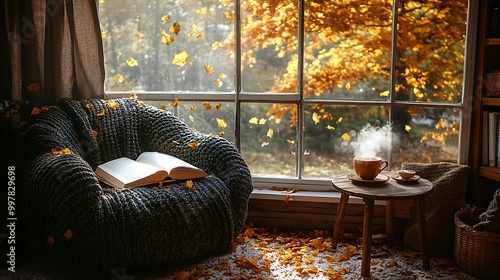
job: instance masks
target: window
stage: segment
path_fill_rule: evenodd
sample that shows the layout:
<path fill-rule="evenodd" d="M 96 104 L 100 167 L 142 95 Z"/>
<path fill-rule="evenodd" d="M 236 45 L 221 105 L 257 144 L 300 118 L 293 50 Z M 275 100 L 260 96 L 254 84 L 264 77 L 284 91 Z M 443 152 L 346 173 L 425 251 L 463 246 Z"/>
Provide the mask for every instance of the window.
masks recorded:
<path fill-rule="evenodd" d="M 352 171 L 352 156 L 359 154 L 377 155 L 389 160 L 391 169 L 398 169 L 403 161 L 434 162 L 442 161 L 465 162 L 468 111 L 466 106 L 470 93 L 471 54 L 473 38 L 466 36 L 475 19 L 469 16 L 477 7 L 469 5 L 468 1 L 376 0 L 367 1 L 315 0 L 292 1 L 286 0 L 205 0 L 199 1 L 101 0 L 99 9 L 105 56 L 106 78 L 105 87 L 108 98 L 127 96 L 133 92 L 142 100 L 173 112 L 199 132 L 223 136 L 238 147 L 249 165 L 257 184 L 298 184 L 315 188 L 329 186 L 331 178 Z"/>

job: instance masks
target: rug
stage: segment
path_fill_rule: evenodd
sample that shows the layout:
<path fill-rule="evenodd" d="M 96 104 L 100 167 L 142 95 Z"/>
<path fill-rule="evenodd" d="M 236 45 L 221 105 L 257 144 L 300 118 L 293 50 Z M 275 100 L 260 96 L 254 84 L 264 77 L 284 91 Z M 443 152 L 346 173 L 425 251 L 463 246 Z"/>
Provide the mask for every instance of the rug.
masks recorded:
<path fill-rule="evenodd" d="M 332 233 L 325 230 L 303 231 L 284 231 L 247 225 L 244 230 L 236 239 L 232 251 L 222 255 L 212 256 L 191 261 L 145 271 L 131 271 L 126 268 L 117 268 L 110 272 L 110 279 L 121 280 L 158 280 L 163 279 L 182 280 L 205 279 L 346 279 L 360 279 L 361 263 L 361 234 L 342 232 L 337 248 L 331 247 Z M 442 258 L 431 258 L 429 270 L 422 270 L 420 253 L 408 250 L 397 244 L 389 247 L 381 240 L 374 239 L 372 247 L 371 273 L 372 279 L 456 279 L 475 280 L 479 279 L 459 269 L 452 259 Z M 29 259 L 30 265 L 21 265 L 16 273 L 1 272 L 0 277 L 10 277 L 6 279 L 74 279 L 74 277 L 61 272 L 47 262 L 43 255 Z"/>

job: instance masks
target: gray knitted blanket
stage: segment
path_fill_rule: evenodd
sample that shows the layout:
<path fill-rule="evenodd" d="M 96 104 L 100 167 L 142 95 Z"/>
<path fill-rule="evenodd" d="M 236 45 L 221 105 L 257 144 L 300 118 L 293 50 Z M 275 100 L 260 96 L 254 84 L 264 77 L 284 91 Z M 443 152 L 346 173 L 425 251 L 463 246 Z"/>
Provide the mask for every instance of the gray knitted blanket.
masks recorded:
<path fill-rule="evenodd" d="M 183 260 L 203 255 L 226 251 L 232 247 L 234 239 L 244 226 L 249 196 L 252 189 L 250 172 L 245 162 L 235 147 L 223 138 L 196 133 L 179 119 L 169 112 L 145 105 L 136 100 L 125 98 L 114 100 L 119 106 L 106 106 L 106 100 L 88 100 L 84 101 L 60 100 L 58 107 L 44 110 L 33 119 L 24 134 L 18 154 L 17 195 L 24 219 L 32 232 L 45 240 L 48 253 L 54 260 L 80 275 L 106 277 L 115 269 L 139 269 Z M 157 188 L 147 187 L 119 190 L 100 185 L 93 171 L 99 164 L 123 156 L 135 159 L 144 151 L 157 151 L 173 155 L 199 167 L 212 176 L 193 181 L 195 188 L 187 188 L 184 180 Z M 194 142 L 200 143 L 195 149 L 187 145 Z M 60 152 L 67 148 L 71 154 Z"/>

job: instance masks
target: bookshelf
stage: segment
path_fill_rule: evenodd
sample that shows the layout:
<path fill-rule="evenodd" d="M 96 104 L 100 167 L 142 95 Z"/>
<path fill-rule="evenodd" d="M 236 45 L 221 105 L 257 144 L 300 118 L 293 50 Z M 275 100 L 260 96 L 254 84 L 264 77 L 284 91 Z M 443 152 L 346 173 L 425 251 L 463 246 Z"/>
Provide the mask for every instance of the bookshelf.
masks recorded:
<path fill-rule="evenodd" d="M 500 0 L 481 0 L 480 5 L 478 19 L 478 26 L 476 52 L 474 103 L 472 115 L 472 120 L 470 144 L 469 163 L 471 170 L 471 180 L 469 184 L 467 196 L 468 202 L 483 206 L 488 204 L 491 200 L 493 192 L 500 187 L 500 167 L 484 165 L 482 158 L 482 152 L 484 148 L 483 137 L 483 123 L 487 121 L 483 117 L 483 111 L 494 112 L 500 112 L 500 94 L 492 93 L 487 81 L 487 73 L 500 71 L 500 6 Z M 497 24 L 492 23 L 493 8 L 499 8 L 495 12 L 499 20 Z M 492 26 L 497 26 L 498 23 L 498 27 L 492 29 Z"/>

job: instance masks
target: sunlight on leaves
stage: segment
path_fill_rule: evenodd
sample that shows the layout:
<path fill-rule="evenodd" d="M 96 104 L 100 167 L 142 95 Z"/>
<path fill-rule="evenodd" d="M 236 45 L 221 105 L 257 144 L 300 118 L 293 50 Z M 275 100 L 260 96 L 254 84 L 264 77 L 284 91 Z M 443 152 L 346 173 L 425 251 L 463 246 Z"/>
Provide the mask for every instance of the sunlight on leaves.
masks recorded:
<path fill-rule="evenodd" d="M 262 142 L 261 147 L 265 147 L 265 146 L 269 145 L 269 142 Z"/>
<path fill-rule="evenodd" d="M 287 140 L 287 142 L 290 146 L 291 145 L 295 144 L 295 140 Z"/>
<path fill-rule="evenodd" d="M 192 30 L 195 32 L 199 32 L 200 31 L 200 27 L 195 24 L 192 24 Z"/>

